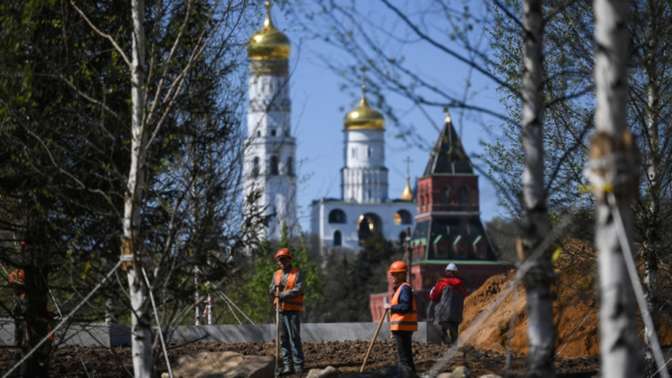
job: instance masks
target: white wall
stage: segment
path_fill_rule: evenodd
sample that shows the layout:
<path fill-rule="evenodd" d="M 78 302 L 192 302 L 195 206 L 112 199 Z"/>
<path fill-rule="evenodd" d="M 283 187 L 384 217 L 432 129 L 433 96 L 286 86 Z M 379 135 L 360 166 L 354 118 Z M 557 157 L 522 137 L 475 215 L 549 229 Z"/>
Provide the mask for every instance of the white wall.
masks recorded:
<path fill-rule="evenodd" d="M 340 231 L 342 235 L 342 247 L 356 251 L 360 250 L 358 232 L 358 222 L 359 216 L 365 213 L 375 213 L 381 218 L 383 236 L 389 241 L 398 241 L 400 233 L 408 228 L 414 229 L 415 203 L 403 202 L 388 202 L 376 204 L 362 204 L 339 201 L 328 200 L 314 202 L 311 209 L 313 229 L 311 233 L 319 235 L 321 242 L 321 248 L 323 252 L 333 247 L 333 235 L 336 230 Z M 342 224 L 330 224 L 328 220 L 329 212 L 334 209 L 342 209 L 346 215 L 346 222 Z M 394 221 L 394 214 L 400 210 L 407 210 L 411 216 L 411 224 L 405 225 L 401 224 L 397 225 Z"/>
<path fill-rule="evenodd" d="M 292 233 L 299 229 L 296 214 L 296 150 L 295 139 L 291 136 L 289 87 L 287 76 L 251 75 L 249 82 L 249 102 L 247 118 L 248 137 L 246 143 L 244 163 L 245 191 L 246 196 L 253 190 L 261 191 L 261 196 L 255 205 L 259 208 L 265 208 L 268 214 L 277 214 L 270 222 L 268 229 L 261 233 L 264 238 L 279 239 L 282 223 L 286 223 Z M 272 175 L 270 170 L 272 157 L 278 158 L 278 175 Z M 253 177 L 254 158 L 258 158 L 258 175 Z"/>

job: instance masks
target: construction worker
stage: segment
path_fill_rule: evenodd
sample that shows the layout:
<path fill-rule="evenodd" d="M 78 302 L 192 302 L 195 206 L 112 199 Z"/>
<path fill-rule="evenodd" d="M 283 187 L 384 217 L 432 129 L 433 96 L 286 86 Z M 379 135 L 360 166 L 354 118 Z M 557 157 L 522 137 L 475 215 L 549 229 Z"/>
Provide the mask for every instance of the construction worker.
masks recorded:
<path fill-rule="evenodd" d="M 274 307 L 279 305 L 280 313 L 281 355 L 283 367 L 279 374 L 284 375 L 295 373 L 299 374 L 303 372 L 304 366 L 304 359 L 300 334 L 300 315 L 303 311 L 304 291 L 303 277 L 298 268 L 292 266 L 292 256 L 288 248 L 280 248 L 274 256 L 279 268 L 274 274 L 269 291 L 274 298 Z"/>
<path fill-rule="evenodd" d="M 21 269 L 17 269 L 10 272 L 8 276 L 8 280 L 9 286 L 13 288 L 15 293 L 15 304 L 12 312 L 15 320 L 15 342 L 16 346 L 22 349 L 27 347 L 27 341 L 28 331 L 26 325 L 27 301 L 25 287 L 25 272 Z"/>
<path fill-rule="evenodd" d="M 444 270 L 444 277 L 440 278 L 432 288 L 429 293 L 430 303 L 428 307 L 428 320 L 440 325 L 442 343 L 451 344 L 457 342 L 459 325 L 462 320 L 464 303 L 464 299 L 466 295 L 466 291 L 463 284 L 463 280 L 457 276 L 458 269 L 455 263 L 449 263 Z"/>
<path fill-rule="evenodd" d="M 407 263 L 399 260 L 392 263 L 389 268 L 388 272 L 391 276 L 393 281 L 394 293 L 389 304 L 384 305 L 385 309 L 390 309 L 390 330 L 395 340 L 398 354 L 399 368 L 400 377 L 415 377 L 415 368 L 413 360 L 412 343 L 412 333 L 417 330 L 417 312 L 416 303 L 412 288 L 410 284 L 406 282 Z"/>

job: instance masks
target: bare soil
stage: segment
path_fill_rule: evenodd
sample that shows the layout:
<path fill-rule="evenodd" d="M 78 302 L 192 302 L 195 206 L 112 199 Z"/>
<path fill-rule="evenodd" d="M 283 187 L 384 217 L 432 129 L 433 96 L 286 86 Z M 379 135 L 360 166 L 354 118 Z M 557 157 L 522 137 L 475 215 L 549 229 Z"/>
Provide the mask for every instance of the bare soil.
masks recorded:
<path fill-rule="evenodd" d="M 367 364 L 366 375 L 357 374 L 368 345 L 368 342 L 340 342 L 304 343 L 307 370 L 315 368 L 324 368 L 330 365 L 338 368 L 344 377 L 385 377 L 394 376 L 396 357 L 394 344 L 388 340 L 376 342 Z M 132 377 L 131 356 L 129 348 L 87 348 L 61 347 L 53 353 L 50 369 L 52 377 Z M 505 365 L 506 356 L 500 353 L 466 348 L 459 353 L 449 365 L 446 371 L 451 371 L 455 366 L 464 365 L 474 374 L 496 373 L 501 375 L 506 372 L 511 376 L 524 376 L 524 359 L 514 355 L 508 370 Z M 169 351 L 171 364 L 175 364 L 180 356 L 206 351 L 233 351 L 248 355 L 262 355 L 273 356 L 274 343 L 252 343 L 230 344 L 208 343 L 193 343 L 188 345 L 172 346 Z M 558 360 L 557 365 L 560 376 L 571 377 L 592 376 L 597 370 L 597 359 L 592 358 Z M 414 355 L 417 368 L 420 372 L 428 370 L 446 350 L 446 346 L 419 344 L 414 344 Z M 3 348 L 0 351 L 0 371 L 6 371 L 17 358 L 15 349 Z M 162 356 L 156 356 L 157 374 L 166 371 Z"/>

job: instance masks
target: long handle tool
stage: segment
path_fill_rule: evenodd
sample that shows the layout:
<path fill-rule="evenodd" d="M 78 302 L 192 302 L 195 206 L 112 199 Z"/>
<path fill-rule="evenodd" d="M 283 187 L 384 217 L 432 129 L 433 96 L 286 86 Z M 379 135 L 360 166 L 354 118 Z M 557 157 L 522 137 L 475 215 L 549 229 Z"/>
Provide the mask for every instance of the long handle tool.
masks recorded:
<path fill-rule="evenodd" d="M 275 348 L 275 376 L 278 377 L 280 370 L 280 362 L 279 364 L 280 356 L 280 300 L 279 296 L 280 292 L 280 287 L 276 286 L 274 303 L 275 307 L 275 323 L 276 327 Z"/>
<path fill-rule="evenodd" d="M 385 321 L 388 311 L 389 313 L 389 308 L 387 308 L 381 317 L 374 334 L 371 340 L 369 345 L 359 372 L 361 373 L 363 372 L 367 362 L 369 356 L 372 350 L 373 346 L 382 326 Z"/>

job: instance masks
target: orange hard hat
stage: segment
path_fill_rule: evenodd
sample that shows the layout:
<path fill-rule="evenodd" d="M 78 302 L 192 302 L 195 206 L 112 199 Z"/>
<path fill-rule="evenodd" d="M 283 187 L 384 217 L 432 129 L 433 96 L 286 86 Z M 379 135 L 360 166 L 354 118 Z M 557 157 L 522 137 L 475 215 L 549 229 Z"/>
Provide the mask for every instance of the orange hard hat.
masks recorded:
<path fill-rule="evenodd" d="M 8 276 L 8 281 L 10 285 L 13 285 L 20 286 L 24 285 L 25 276 L 25 272 L 21 269 L 17 269 L 12 271 L 11 271 Z"/>
<path fill-rule="evenodd" d="M 292 256 L 288 248 L 279 248 L 274 257 L 276 260 L 282 257 L 292 258 Z"/>
<path fill-rule="evenodd" d="M 397 260 L 392 263 L 389 268 L 388 272 L 391 273 L 397 273 L 406 272 L 407 270 L 407 265 L 404 261 L 400 260 Z"/>

